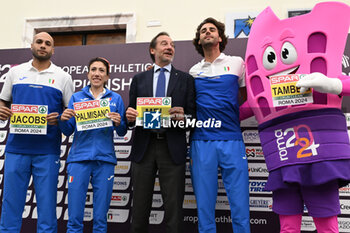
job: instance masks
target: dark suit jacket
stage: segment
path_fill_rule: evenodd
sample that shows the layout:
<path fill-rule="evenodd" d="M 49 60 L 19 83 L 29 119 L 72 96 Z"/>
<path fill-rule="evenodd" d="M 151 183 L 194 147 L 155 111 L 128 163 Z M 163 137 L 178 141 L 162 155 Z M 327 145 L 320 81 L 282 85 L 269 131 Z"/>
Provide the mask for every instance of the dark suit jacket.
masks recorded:
<path fill-rule="evenodd" d="M 189 74 L 176 69 L 172 66 L 167 92 L 167 96 L 172 98 L 172 107 L 183 107 L 184 109 L 185 115 L 191 115 L 194 119 L 195 115 L 195 101 L 194 78 Z M 153 97 L 153 77 L 154 69 L 152 69 L 138 74 L 134 76 L 131 85 L 129 95 L 129 107 L 136 109 L 136 101 L 137 97 Z M 186 134 L 186 130 L 182 128 L 168 128 L 166 131 L 166 138 L 171 156 L 173 160 L 176 164 L 181 164 L 185 163 L 187 151 Z M 131 152 L 131 160 L 135 162 L 140 162 L 144 155 L 150 142 L 151 131 L 142 127 L 136 127 Z"/>

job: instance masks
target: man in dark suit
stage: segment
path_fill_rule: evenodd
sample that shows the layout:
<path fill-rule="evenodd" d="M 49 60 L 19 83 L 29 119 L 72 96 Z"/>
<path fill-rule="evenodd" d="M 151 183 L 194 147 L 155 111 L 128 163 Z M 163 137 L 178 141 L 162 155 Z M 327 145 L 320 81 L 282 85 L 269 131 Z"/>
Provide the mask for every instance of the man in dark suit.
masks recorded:
<path fill-rule="evenodd" d="M 145 129 L 140 126 L 136 126 L 131 154 L 132 166 L 133 198 L 132 220 L 131 233 L 144 233 L 148 232 L 149 217 L 151 209 L 155 178 L 157 171 L 158 171 L 160 185 L 165 211 L 166 233 L 183 233 L 183 217 L 182 208 L 184 196 L 185 176 L 185 164 L 187 151 L 186 132 L 186 128 L 175 127 L 163 128 L 156 130 Z M 174 44 L 172 40 L 166 32 L 162 32 L 153 38 L 150 44 L 149 50 L 151 58 L 155 63 L 152 69 L 134 76 L 131 84 L 129 96 L 129 106 L 126 112 L 127 119 L 130 126 L 134 126 L 138 112 L 135 110 L 137 97 L 171 97 L 172 107 L 169 111 L 172 121 L 184 121 L 195 116 L 195 103 L 194 80 L 190 75 L 181 71 L 175 69 L 171 64 L 175 51 Z"/>

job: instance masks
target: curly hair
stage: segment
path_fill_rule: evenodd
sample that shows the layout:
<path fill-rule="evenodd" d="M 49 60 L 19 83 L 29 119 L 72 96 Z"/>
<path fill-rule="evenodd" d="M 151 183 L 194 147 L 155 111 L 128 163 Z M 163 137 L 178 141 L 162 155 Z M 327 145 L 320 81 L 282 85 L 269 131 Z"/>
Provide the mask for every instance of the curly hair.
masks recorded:
<path fill-rule="evenodd" d="M 200 39 L 200 30 L 204 24 L 210 23 L 214 25 L 215 25 L 218 30 L 219 35 L 222 40 L 219 44 L 219 48 L 221 53 L 225 48 L 227 43 L 227 38 L 228 38 L 225 34 L 225 27 L 224 23 L 222 23 L 211 17 L 208 18 L 206 18 L 197 28 L 196 34 L 195 37 L 192 42 L 196 49 L 198 53 L 202 55 L 204 58 L 204 52 L 202 46 L 203 45 L 198 44 L 198 43 Z"/>

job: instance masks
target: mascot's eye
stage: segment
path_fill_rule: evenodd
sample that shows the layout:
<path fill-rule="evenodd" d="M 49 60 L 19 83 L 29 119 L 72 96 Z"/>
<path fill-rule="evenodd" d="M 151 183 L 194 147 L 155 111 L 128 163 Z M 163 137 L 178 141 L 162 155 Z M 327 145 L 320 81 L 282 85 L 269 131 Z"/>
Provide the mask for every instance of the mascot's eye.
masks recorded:
<path fill-rule="evenodd" d="M 289 42 L 285 42 L 282 47 L 281 52 L 281 59 L 284 64 L 288 64 L 289 65 L 294 63 L 297 59 L 297 53 L 295 47 Z"/>
<path fill-rule="evenodd" d="M 275 51 L 271 46 L 270 46 L 266 48 L 263 55 L 263 65 L 265 68 L 265 69 L 269 70 L 273 69 L 276 65 L 277 63 L 277 59 Z"/>

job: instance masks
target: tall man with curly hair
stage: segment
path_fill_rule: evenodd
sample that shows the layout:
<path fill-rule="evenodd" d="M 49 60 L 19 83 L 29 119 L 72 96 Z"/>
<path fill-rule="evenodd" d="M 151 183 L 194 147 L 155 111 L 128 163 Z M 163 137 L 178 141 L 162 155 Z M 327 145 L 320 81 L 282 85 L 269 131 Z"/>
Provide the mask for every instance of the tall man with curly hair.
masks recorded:
<path fill-rule="evenodd" d="M 218 168 L 220 169 L 230 205 L 233 229 L 235 233 L 250 233 L 249 214 L 249 196 L 248 169 L 244 145 L 240 128 L 239 119 L 238 93 L 240 87 L 244 86 L 244 62 L 241 57 L 229 56 L 222 53 L 227 43 L 227 38 L 224 33 L 225 25 L 212 18 L 207 18 L 198 26 L 193 43 L 197 51 L 205 58 L 190 69 L 190 73 L 195 79 L 197 114 L 197 120 L 203 122 L 209 119 L 217 121 L 213 127 L 206 127 L 196 128 L 193 135 L 190 152 L 192 181 L 196 198 L 199 222 L 199 233 L 216 233 L 215 209 L 218 186 Z"/>

